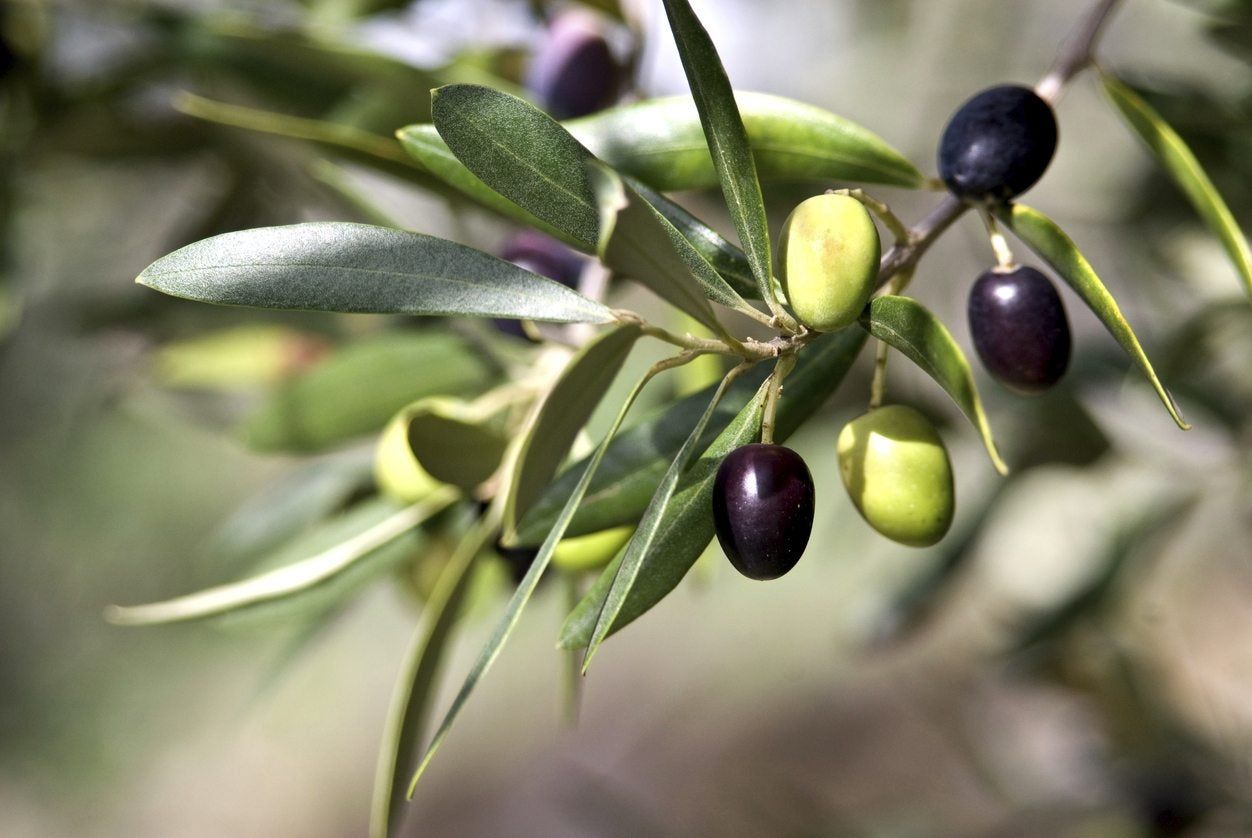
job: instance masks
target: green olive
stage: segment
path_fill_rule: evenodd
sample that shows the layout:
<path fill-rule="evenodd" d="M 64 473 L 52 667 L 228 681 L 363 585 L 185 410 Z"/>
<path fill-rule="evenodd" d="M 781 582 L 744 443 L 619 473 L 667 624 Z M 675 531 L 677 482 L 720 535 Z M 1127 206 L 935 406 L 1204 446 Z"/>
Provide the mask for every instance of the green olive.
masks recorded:
<path fill-rule="evenodd" d="M 817 331 L 833 331 L 853 323 L 861 312 L 875 287 L 881 252 L 879 234 L 872 218 L 861 202 L 845 195 L 825 194 L 810 198 L 798 205 L 785 222 L 778 247 L 779 275 L 791 309 L 802 323 Z"/>
<path fill-rule="evenodd" d="M 401 503 L 414 503 L 423 499 L 440 485 L 419 463 L 413 453 L 408 440 L 409 414 L 403 411 L 389 422 L 379 439 L 375 452 L 374 471 L 375 481 L 382 495 Z"/>
<path fill-rule="evenodd" d="M 954 486 L 950 459 L 938 432 L 927 418 L 909 406 L 893 405 L 875 409 L 848 423 L 838 437 L 837 450 L 842 480 L 853 502 L 865 520 L 882 535 L 906 545 L 921 547 L 935 544 L 946 534 L 952 521 L 954 509 Z"/>
<path fill-rule="evenodd" d="M 607 565 L 627 543 L 635 530 L 634 525 L 626 525 L 581 536 L 565 538 L 559 542 L 552 555 L 552 563 L 563 570 L 572 571 L 595 570 Z"/>

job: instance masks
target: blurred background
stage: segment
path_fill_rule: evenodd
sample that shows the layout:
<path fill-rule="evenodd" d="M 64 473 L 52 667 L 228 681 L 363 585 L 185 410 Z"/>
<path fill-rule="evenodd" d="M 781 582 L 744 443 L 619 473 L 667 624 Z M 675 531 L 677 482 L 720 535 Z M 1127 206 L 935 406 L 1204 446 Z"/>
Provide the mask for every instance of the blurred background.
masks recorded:
<path fill-rule="evenodd" d="M 403 163 L 223 125 L 246 117 L 180 98 L 184 92 L 310 122 L 266 123 L 317 140 L 327 125 L 375 138 L 429 117 L 429 87 L 468 79 L 520 91 L 559 4 L 498 0 L 307 0 L 300 2 L 0 1 L 0 836 L 363 836 L 376 752 L 394 679 L 421 610 L 391 564 L 296 608 L 208 624 L 137 630 L 106 624 L 104 606 L 157 600 L 238 578 L 301 550 L 322 523 L 369 493 L 370 420 L 343 439 L 275 442 L 267 415 L 365 374 L 408 380 L 402 343 L 426 333 L 398 320 L 219 309 L 166 298 L 132 283 L 147 263 L 178 246 L 220 231 L 314 219 L 383 221 L 497 250 L 511 227 L 448 196 Z M 1080 77 L 1059 105 L 1062 142 L 1052 170 L 1028 198 L 1064 226 L 1103 275 L 1195 429 L 1181 434 L 1096 320 L 1064 291 L 1077 342 L 1072 370 L 1059 389 L 1029 401 L 979 379 L 1013 476 L 1002 481 L 945 395 L 903 363 L 894 364 L 890 392 L 940 421 L 958 473 L 958 522 L 936 548 L 899 548 L 869 531 L 838 486 L 833 438 L 865 406 L 869 372 L 860 366 L 831 404 L 792 440 L 816 476 L 820 511 L 806 559 L 786 578 L 764 586 L 736 575 L 716 549 L 662 605 L 610 642 L 587 682 L 578 726 L 563 722 L 563 657 L 552 646 L 567 605 L 559 585 L 546 585 L 459 722 L 408 812 L 411 835 L 678 836 L 1071 836 L 1246 835 L 1252 828 L 1252 313 L 1219 246 L 1108 106 L 1091 77 Z M 867 125 L 932 174 L 936 140 L 949 113 L 977 89 L 1003 81 L 1034 83 L 1088 0 L 1006 0 L 695 1 L 736 86 L 804 99 Z M 1126 0 L 1108 30 L 1100 59 L 1146 94 L 1195 149 L 1246 230 L 1252 223 L 1252 3 Z M 620 20 L 615 2 L 589 2 L 625 75 L 624 98 L 686 92 L 658 2 L 640 0 Z M 969 346 L 964 294 L 992 259 L 978 220 L 968 216 L 927 255 L 912 290 Z M 508 590 L 499 579 L 475 603 L 447 659 L 441 708 L 484 640 Z M 874 188 L 909 222 L 927 212 L 935 195 Z M 825 183 L 770 188 L 772 221 Z M 729 231 L 718 195 L 680 196 L 700 216 Z"/>

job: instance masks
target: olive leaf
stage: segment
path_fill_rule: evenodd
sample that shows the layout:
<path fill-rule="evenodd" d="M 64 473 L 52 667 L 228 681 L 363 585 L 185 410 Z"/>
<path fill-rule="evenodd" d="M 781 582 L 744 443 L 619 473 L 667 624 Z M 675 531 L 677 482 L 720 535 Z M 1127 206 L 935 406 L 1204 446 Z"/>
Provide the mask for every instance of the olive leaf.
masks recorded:
<path fill-rule="evenodd" d="M 712 493 L 715 475 L 722 459 L 733 450 L 758 438 L 766 387 L 763 383 L 754 397 L 687 471 L 667 509 L 648 554 L 644 557 L 637 580 L 608 633 L 613 634 L 652 608 L 676 587 L 713 539 Z M 779 402 L 775 434 L 776 442 L 783 442 L 825 403 L 842 381 L 864 345 L 867 336 L 861 329 L 847 329 L 817 338 L 801 353 L 795 370 L 787 378 L 784 396 Z M 621 561 L 620 556 L 606 568 L 562 626 L 558 645 L 563 649 L 583 648 L 589 643 Z"/>
<path fill-rule="evenodd" d="M 642 332 L 636 325 L 623 325 L 602 335 L 587 344 L 572 358 L 542 403 L 525 433 L 518 456 L 518 463 L 512 472 L 503 519 L 505 542 L 513 539 L 518 522 L 548 485 L 565 459 L 577 436 L 603 398 Z"/>
<path fill-rule="evenodd" d="M 557 322 L 610 323 L 614 318 L 611 310 L 558 283 L 464 245 L 426 235 L 361 224 L 320 222 L 254 229 L 219 235 L 188 245 L 148 266 L 136 281 L 172 296 L 212 303 L 280 309 L 345 312 L 498 317 Z"/>
<path fill-rule="evenodd" d="M 113 624 L 132 626 L 165 624 L 193 621 L 239 612 L 300 595 L 341 575 L 363 559 L 400 538 L 445 509 L 460 496 L 456 490 L 445 486 L 420 503 L 397 510 L 383 502 L 355 510 L 342 520 L 333 522 L 322 532 L 313 532 L 312 543 L 324 543 L 329 533 L 337 541 L 302 559 L 242 581 L 155 603 L 128 607 L 111 606 L 106 609 L 105 618 Z M 301 549 L 310 541 L 306 537 L 295 549 Z"/>
<path fill-rule="evenodd" d="M 442 87 L 432 92 L 432 111 L 435 127 L 454 155 L 489 187 L 560 231 L 589 253 L 598 245 L 599 211 L 586 167 L 593 156 L 551 117 L 521 99 L 485 86 L 459 84 Z"/>
<path fill-rule="evenodd" d="M 1182 418 L 1173 399 L 1160 381 L 1151 363 L 1112 295 L 1103 284 L 1093 268 L 1074 243 L 1055 222 L 1040 212 L 1021 204 L 997 209 L 997 214 L 1023 242 L 1043 259 L 1070 285 L 1146 375 L 1160 399 L 1179 428 L 1186 430 L 1191 427 Z"/>
<path fill-rule="evenodd" d="M 1225 201 L 1193 153 L 1176 131 L 1141 97 L 1127 85 L 1109 74 L 1101 73 L 1104 90 L 1123 118 L 1144 142 L 1174 182 L 1183 192 L 1209 228 L 1221 241 L 1240 277 L 1248 294 L 1252 295 L 1252 249 Z"/>
<path fill-rule="evenodd" d="M 655 368 L 636 383 L 604 438 L 593 454 L 557 520 L 506 607 L 505 611 L 466 677 L 436 732 L 429 742 L 410 782 L 408 792 L 411 797 L 417 785 L 475 687 L 493 664 L 520 618 L 522 610 L 528 602 L 546 569 L 607 449 L 637 397 L 659 368 Z"/>
<path fill-rule="evenodd" d="M 710 37 L 686 0 L 664 0 L 664 5 L 710 152 L 728 208 L 757 283 L 759 297 L 775 307 L 768 221 L 751 148 L 727 75 Z"/>
<path fill-rule="evenodd" d="M 438 481 L 457 486 L 467 491 L 474 489 L 489 478 L 498 469 L 509 442 L 502 425 L 483 416 L 462 402 L 438 396 L 421 400 L 406 409 L 407 435 L 410 450 L 427 473 Z"/>
<path fill-rule="evenodd" d="M 1002 474 L 1008 474 L 1008 468 L 997 450 L 985 412 L 975 384 L 970 366 L 961 348 L 943 323 L 931 312 L 911 297 L 885 295 L 871 301 L 861 319 L 861 325 L 874 336 L 900 351 L 936 381 L 949 395 L 978 431 L 995 468 Z"/>
<path fill-rule="evenodd" d="M 460 338 L 447 331 L 434 329 L 417 332 L 384 334 L 344 347 L 297 377 L 276 388 L 241 427 L 242 438 L 253 448 L 265 451 L 315 451 L 368 434 L 376 433 L 403 407 L 424 397 L 466 395 L 484 389 L 495 377 L 484 361 Z"/>
<path fill-rule="evenodd" d="M 921 172 L 904 156 L 866 128 L 833 113 L 792 99 L 765 94 L 738 91 L 734 94 L 761 182 L 830 180 L 875 183 L 918 189 L 926 182 Z M 597 156 L 617 170 L 662 191 L 702 189 L 720 184 L 694 101 L 688 97 L 669 97 L 630 104 L 564 123 L 570 132 Z"/>
<path fill-rule="evenodd" d="M 697 423 L 669 466 L 619 561 L 599 614 L 584 658 L 582 670 L 585 674 L 595 654 L 617 620 L 627 599 L 639 578 L 642 565 L 656 542 L 661 525 L 665 520 L 679 482 L 697 449 L 699 441 L 715 409 L 741 368 L 737 368 L 722 379 Z M 763 383 L 760 393 L 767 389 Z"/>
<path fill-rule="evenodd" d="M 662 297 L 718 334 L 726 334 L 708 301 L 714 301 L 731 308 L 756 314 L 679 232 L 676 228 L 612 170 L 599 162 L 589 164 L 594 188 L 601 210 L 599 255 L 605 264 L 645 285 Z"/>
<path fill-rule="evenodd" d="M 423 610 L 421 623 L 402 665 L 389 707 L 379 752 L 371 807 L 370 838 L 387 838 L 398 833 L 401 820 L 400 814 L 407 797 L 405 782 L 414 769 L 418 747 L 423 737 L 428 707 L 434 696 L 439 668 L 447 642 L 455 625 L 471 578 L 475 559 L 491 538 L 497 521 L 486 515 L 465 535 L 440 575 L 433 592 Z"/>

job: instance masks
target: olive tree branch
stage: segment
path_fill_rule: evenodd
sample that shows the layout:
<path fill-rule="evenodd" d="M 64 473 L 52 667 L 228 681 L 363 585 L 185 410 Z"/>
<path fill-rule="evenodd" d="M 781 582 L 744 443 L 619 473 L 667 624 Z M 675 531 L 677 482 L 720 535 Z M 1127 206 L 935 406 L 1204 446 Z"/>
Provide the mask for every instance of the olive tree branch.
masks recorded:
<path fill-rule="evenodd" d="M 1035 88 L 1042 99 L 1053 102 L 1071 79 L 1092 63 L 1095 50 L 1104 25 L 1120 0 L 1098 0 L 1089 12 L 1081 19 L 1051 67 Z M 881 261 L 877 286 L 882 287 L 897 274 L 912 268 L 931 245 L 953 222 L 970 208 L 967 204 L 949 194 L 920 222 L 909 230 L 907 239 L 891 248 Z"/>

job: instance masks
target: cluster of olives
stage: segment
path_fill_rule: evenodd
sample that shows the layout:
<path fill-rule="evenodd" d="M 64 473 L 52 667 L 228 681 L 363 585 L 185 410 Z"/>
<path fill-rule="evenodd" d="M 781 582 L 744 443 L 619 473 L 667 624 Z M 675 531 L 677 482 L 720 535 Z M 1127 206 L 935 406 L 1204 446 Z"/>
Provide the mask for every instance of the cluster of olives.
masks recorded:
<path fill-rule="evenodd" d="M 918 411 L 902 404 L 877 407 L 846 424 L 835 445 L 842 481 L 859 514 L 879 533 L 902 544 L 921 547 L 937 543 L 950 528 L 954 511 L 954 483 L 949 455 L 934 425 Z M 832 331 L 854 323 L 877 285 L 881 245 L 874 220 L 861 202 L 847 195 L 825 194 L 802 202 L 785 222 L 779 245 L 779 277 L 789 306 L 800 322 L 814 331 Z M 791 449 L 776 444 L 750 444 L 726 456 L 716 476 L 713 498 L 714 521 L 719 542 L 733 565 L 751 579 L 773 579 L 795 566 L 808 542 L 814 516 L 815 485 L 803 459 Z M 939 173 L 953 194 L 967 202 L 987 206 L 1006 202 L 1035 184 L 1049 165 L 1057 142 L 1057 124 L 1050 105 L 1028 88 L 1008 84 L 984 90 L 955 112 L 944 132 L 939 149 Z M 970 329 L 977 354 L 991 375 L 1010 389 L 1027 394 L 1040 393 L 1058 381 L 1068 365 L 1071 339 L 1064 307 L 1053 283 L 1034 268 L 1003 264 L 984 273 L 972 286 L 968 303 Z"/>

